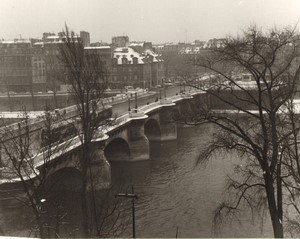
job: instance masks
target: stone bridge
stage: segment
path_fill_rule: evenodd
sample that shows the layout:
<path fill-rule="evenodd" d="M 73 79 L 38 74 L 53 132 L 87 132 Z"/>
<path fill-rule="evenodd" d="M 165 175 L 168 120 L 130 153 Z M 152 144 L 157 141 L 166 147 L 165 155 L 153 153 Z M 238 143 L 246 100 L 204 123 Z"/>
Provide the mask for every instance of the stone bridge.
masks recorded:
<path fill-rule="evenodd" d="M 205 94 L 199 91 L 193 92 L 177 95 L 169 98 L 165 98 L 153 103 L 141 107 L 135 108 L 110 122 L 107 125 L 101 126 L 97 129 L 92 145 L 92 159 L 90 163 L 90 172 L 94 183 L 98 189 L 107 187 L 110 183 L 110 161 L 120 161 L 133 162 L 150 159 L 149 141 L 165 141 L 177 139 L 177 125 L 173 118 L 174 113 L 184 111 L 191 102 L 196 100 L 198 102 L 200 96 L 200 101 L 208 104 Z M 72 171 L 76 174 L 80 174 L 81 170 L 79 160 L 82 155 L 82 147 L 79 135 L 69 139 L 52 149 L 39 153 L 32 160 L 37 173 L 45 175 L 48 178 L 55 177 L 65 171 Z M 12 179 L 9 181 L 14 181 L 19 179 Z M 46 154 L 49 150 L 53 152 Z M 50 155 L 46 159 L 45 155 Z M 92 185 L 90 181 L 89 188 Z M 1 179 L 3 184 L 5 181 Z"/>

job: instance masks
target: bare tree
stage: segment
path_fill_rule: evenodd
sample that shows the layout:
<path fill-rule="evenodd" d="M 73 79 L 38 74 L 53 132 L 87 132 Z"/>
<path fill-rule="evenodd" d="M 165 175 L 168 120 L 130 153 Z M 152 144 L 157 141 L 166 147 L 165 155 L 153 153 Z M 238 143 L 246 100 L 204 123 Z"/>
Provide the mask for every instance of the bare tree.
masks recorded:
<path fill-rule="evenodd" d="M 235 192 L 235 200 L 222 203 L 216 212 L 216 220 L 225 213 L 227 215 L 236 211 L 243 202 L 253 208 L 261 208 L 266 202 L 270 215 L 275 237 L 283 237 L 284 199 L 283 187 L 286 183 L 285 178 L 287 173 L 291 171 L 290 166 L 295 164 L 295 160 L 285 154 L 285 160 L 282 159 L 282 152 L 285 147 L 287 140 L 291 146 L 287 147 L 291 152 L 295 152 L 296 141 L 292 142 L 292 137 L 296 138 L 299 126 L 288 117 L 285 110 L 295 96 L 299 79 L 300 68 L 297 63 L 299 55 L 299 38 L 295 29 L 273 29 L 265 34 L 255 26 L 245 31 L 241 37 L 228 37 L 223 47 L 211 49 L 211 53 L 203 57 L 199 56 L 195 62 L 197 66 L 206 68 L 212 74 L 210 83 L 201 87 L 210 97 L 214 111 L 205 106 L 191 117 L 188 123 L 193 124 L 211 123 L 219 129 L 213 134 L 212 140 L 202 152 L 199 158 L 201 161 L 212 156 L 214 152 L 222 150 L 230 152 L 236 152 L 241 158 L 242 165 L 237 165 L 234 172 L 242 177 L 234 177 L 229 180 L 229 189 Z M 249 79 L 243 81 L 236 76 L 247 74 Z"/>
<path fill-rule="evenodd" d="M 57 231 L 51 230 L 45 217 L 45 213 L 43 205 L 46 199 L 48 193 L 45 188 L 45 184 L 47 175 L 39 170 L 39 166 L 44 165 L 50 162 L 53 155 L 59 151 L 63 152 L 64 148 L 58 146 L 59 142 L 55 137 L 53 129 L 56 121 L 62 121 L 49 112 L 46 112 L 44 116 L 36 120 L 29 119 L 28 113 L 24 112 L 24 120 L 13 124 L 8 124 L 0 128 L 1 136 L 0 142 L 1 148 L 1 164 L 2 168 L 1 173 L 1 183 L 7 183 L 20 182 L 22 186 L 25 195 L 15 198 L 17 200 L 23 203 L 27 206 L 31 208 L 35 219 L 35 226 L 34 231 L 37 231 L 40 237 L 43 238 L 50 237 L 52 233 L 56 235 Z M 60 132 L 61 137 L 65 138 L 62 132 Z"/>
<path fill-rule="evenodd" d="M 92 199 L 96 201 L 93 179 L 91 173 L 90 165 L 93 155 L 92 139 L 97 131 L 97 122 L 96 118 L 98 105 L 103 97 L 104 91 L 107 86 L 107 72 L 99 55 L 95 54 L 87 54 L 84 50 L 84 46 L 80 38 L 66 26 L 63 32 L 63 38 L 64 44 L 61 45 L 60 50 L 60 59 L 64 66 L 65 67 L 66 81 L 71 87 L 80 120 L 80 124 L 79 137 L 81 141 L 81 148 L 80 165 L 82 173 L 81 179 L 82 183 L 81 195 L 82 222 L 83 236 L 87 237 L 91 236 L 91 224 L 89 216 L 88 193 L 88 182 L 91 182 Z M 95 211 L 94 207 L 93 214 Z"/>
<path fill-rule="evenodd" d="M 59 83 L 65 82 L 64 81 L 64 71 L 61 63 L 59 59 L 59 46 L 56 44 L 47 43 L 46 46 L 47 50 L 45 52 L 46 70 L 48 85 L 47 87 L 52 91 L 54 100 L 54 106 L 56 110 L 58 107 L 57 90 L 58 92 Z"/>

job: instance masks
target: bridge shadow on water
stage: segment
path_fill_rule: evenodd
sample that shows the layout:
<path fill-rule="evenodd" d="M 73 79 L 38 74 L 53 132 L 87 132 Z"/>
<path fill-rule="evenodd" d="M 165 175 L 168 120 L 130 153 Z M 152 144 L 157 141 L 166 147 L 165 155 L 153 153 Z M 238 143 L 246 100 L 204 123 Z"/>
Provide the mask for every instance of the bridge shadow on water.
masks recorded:
<path fill-rule="evenodd" d="M 161 157 L 168 156 L 172 150 L 176 150 L 178 144 L 176 140 L 172 141 L 167 141 L 163 142 L 157 141 L 150 141 L 150 158 L 149 160 L 133 162 L 121 162 L 120 160 L 117 162 L 110 162 L 112 175 L 112 184 L 134 185 L 144 181 L 147 179 L 153 170 L 155 170 L 155 165 L 156 165 L 155 161 L 157 157 Z M 127 155 L 119 155 L 122 157 Z"/>

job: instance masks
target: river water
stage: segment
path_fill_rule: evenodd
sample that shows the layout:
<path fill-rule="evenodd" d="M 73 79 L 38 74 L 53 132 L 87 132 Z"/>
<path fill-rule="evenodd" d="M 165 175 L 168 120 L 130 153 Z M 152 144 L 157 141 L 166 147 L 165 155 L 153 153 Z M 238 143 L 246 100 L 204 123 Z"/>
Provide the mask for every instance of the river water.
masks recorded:
<path fill-rule="evenodd" d="M 176 141 L 163 143 L 151 143 L 151 160 L 147 162 L 126 164 L 122 163 L 112 164 L 113 174 L 115 182 L 125 182 L 129 185 L 133 183 L 135 192 L 138 196 L 136 203 L 136 233 L 138 237 L 175 237 L 178 226 L 178 237 L 272 237 L 272 232 L 270 223 L 266 222 L 262 225 L 260 220 L 252 219 L 250 211 L 241 212 L 241 218 L 219 225 L 219 229 L 217 233 L 212 230 L 212 222 L 215 208 L 223 201 L 227 175 L 232 173 L 232 168 L 234 164 L 240 162 L 238 158 L 228 155 L 215 155 L 209 163 L 196 165 L 197 158 L 200 150 L 211 138 L 212 128 L 205 126 L 181 128 L 178 131 L 178 138 Z"/>
<path fill-rule="evenodd" d="M 272 229 L 267 219 L 262 225 L 261 220 L 251 218 L 250 211 L 245 210 L 238 219 L 220 225 L 217 234 L 212 230 L 212 222 L 215 208 L 223 201 L 227 175 L 232 174 L 233 165 L 240 160 L 234 156 L 225 154 L 215 155 L 209 163 L 196 165 L 197 157 L 201 148 L 210 140 L 213 128 L 205 126 L 178 128 L 178 137 L 176 141 L 161 143 L 150 143 L 151 153 L 151 159 L 145 162 L 129 163 L 112 163 L 113 185 L 122 184 L 122 188 L 134 186 L 134 192 L 139 196 L 135 202 L 136 224 L 136 237 L 175 237 L 178 229 L 178 237 L 272 237 Z M 0 229 L 10 235 L 18 235 L 29 236 L 21 233 L 32 218 L 30 212 L 19 206 L 6 207 L 3 203 L 0 207 Z M 77 215 L 72 220 L 74 224 L 79 224 L 80 216 L 80 205 L 75 204 L 77 200 L 73 193 L 60 193 L 60 198 L 65 198 L 66 202 L 70 207 L 70 212 Z M 131 237 L 131 220 L 127 220 L 126 229 L 121 236 Z M 127 215 L 130 219 L 131 207 L 127 200 Z M 76 236 L 76 232 L 70 236 Z"/>

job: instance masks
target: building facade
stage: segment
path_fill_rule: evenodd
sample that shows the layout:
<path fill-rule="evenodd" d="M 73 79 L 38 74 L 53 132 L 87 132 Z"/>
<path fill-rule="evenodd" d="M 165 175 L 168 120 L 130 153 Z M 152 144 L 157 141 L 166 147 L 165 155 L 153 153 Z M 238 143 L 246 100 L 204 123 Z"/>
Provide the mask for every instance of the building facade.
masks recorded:
<path fill-rule="evenodd" d="M 0 42 L 0 91 L 5 92 L 9 91 L 16 92 L 56 92 L 66 88 L 65 76 L 66 77 L 64 66 L 60 59 L 60 48 L 64 41 L 64 35 L 60 33 L 56 35 L 52 33 L 44 33 L 42 39 L 35 39 L 30 41 L 24 40 L 4 41 Z M 80 34 L 84 48 L 85 54 L 94 54 L 100 57 L 103 64 L 110 88 L 116 88 L 121 89 L 126 86 L 130 86 L 144 88 L 150 88 L 161 85 L 165 76 L 163 59 L 160 54 L 154 51 L 151 42 L 136 42 L 130 43 L 128 36 L 122 36 L 112 37 L 112 45 L 104 45 L 101 43 L 91 46 L 90 41 L 90 36 L 88 32 L 81 31 Z"/>
<path fill-rule="evenodd" d="M 90 45 L 90 33 L 85 31 L 80 31 L 80 37 L 82 41 L 84 47 L 89 47 Z"/>
<path fill-rule="evenodd" d="M 86 47 L 84 48 L 85 54 L 90 55 L 94 55 L 94 56 L 99 58 L 101 61 L 102 66 L 98 66 L 101 67 L 103 67 L 104 73 L 105 81 L 110 82 L 111 80 L 111 70 L 112 60 L 111 62 L 112 56 L 112 48 L 109 46 L 93 46 L 95 47 L 89 46 L 91 47 Z"/>
<path fill-rule="evenodd" d="M 129 43 L 129 37 L 127 36 L 114 36 L 116 37 L 112 37 L 112 43 L 113 47 L 128 47 Z"/>
<path fill-rule="evenodd" d="M 42 46 L 40 45 L 36 45 L 32 50 L 32 58 L 31 56 L 32 62 L 31 61 L 32 69 L 32 77 L 33 91 L 36 92 L 45 92 L 46 90 L 46 64 L 44 50 Z"/>
<path fill-rule="evenodd" d="M 32 57 L 31 42 L 24 40 L 15 40 L 13 41 L 4 41 L 0 42 L 0 91 L 4 92 L 8 91 L 17 92 L 32 92 Z"/>
<path fill-rule="evenodd" d="M 113 54 L 112 64 L 111 79 L 111 84 L 112 88 L 123 88 L 126 86 L 132 86 L 135 88 L 139 87 L 142 88 L 151 88 L 156 86 L 160 84 L 163 80 L 164 76 L 163 61 L 160 56 L 149 49 L 139 52 L 133 49 L 133 47 L 120 47 L 114 49 Z"/>

